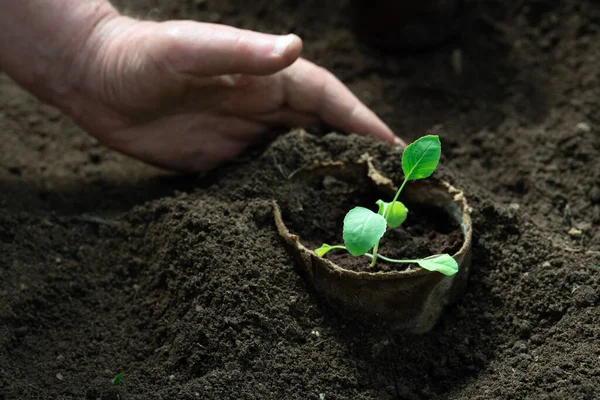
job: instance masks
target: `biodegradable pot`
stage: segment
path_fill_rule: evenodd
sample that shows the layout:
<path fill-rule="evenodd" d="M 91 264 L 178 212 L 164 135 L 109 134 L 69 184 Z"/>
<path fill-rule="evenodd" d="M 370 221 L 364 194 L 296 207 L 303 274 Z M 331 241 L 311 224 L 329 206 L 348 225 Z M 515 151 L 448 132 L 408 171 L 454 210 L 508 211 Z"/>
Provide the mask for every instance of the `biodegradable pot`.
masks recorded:
<path fill-rule="evenodd" d="M 462 192 L 448 183 L 429 178 L 421 181 L 409 182 L 401 194 L 404 201 L 440 208 L 451 218 L 460 224 L 464 238 L 460 250 L 452 256 L 458 262 L 459 270 L 454 276 L 448 276 L 418 268 L 403 271 L 381 272 L 358 272 L 344 269 L 326 258 L 319 257 L 313 250 L 304 246 L 298 236 L 290 232 L 285 224 L 278 203 L 273 202 L 275 223 L 279 232 L 298 261 L 301 271 L 320 294 L 344 317 L 351 320 L 358 320 L 383 322 L 392 329 L 420 333 L 428 332 L 437 322 L 444 307 L 458 299 L 464 292 L 471 264 L 471 244 L 472 228 L 470 216 L 470 209 Z M 391 180 L 381 175 L 373 166 L 370 160 L 364 158 L 355 164 L 349 165 L 334 163 L 316 165 L 303 171 L 301 175 L 308 179 L 322 179 L 327 175 L 348 181 L 364 180 L 389 199 L 397 191 Z"/>
<path fill-rule="evenodd" d="M 359 36 L 373 45 L 388 50 L 422 50 L 437 46 L 452 38 L 458 32 L 460 24 L 459 18 L 461 9 L 459 0 L 353 0 L 354 20 L 356 30 Z"/>

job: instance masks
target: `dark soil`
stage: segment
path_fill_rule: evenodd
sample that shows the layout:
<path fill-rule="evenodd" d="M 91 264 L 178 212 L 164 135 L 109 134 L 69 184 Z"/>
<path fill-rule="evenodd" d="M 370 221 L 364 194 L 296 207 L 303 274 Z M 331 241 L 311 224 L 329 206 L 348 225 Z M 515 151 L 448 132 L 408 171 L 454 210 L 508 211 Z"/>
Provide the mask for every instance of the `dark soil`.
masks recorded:
<path fill-rule="evenodd" d="M 444 156 L 437 176 L 466 191 L 473 210 L 474 236 L 473 269 L 465 296 L 448 309 L 434 330 L 422 336 L 394 335 L 344 322 L 327 307 L 296 272 L 274 225 L 270 204 L 276 198 L 287 216 L 304 213 L 300 193 L 311 189 L 287 175 L 312 161 L 353 160 L 368 151 L 378 168 L 396 181 L 401 180 L 400 151 L 369 139 L 337 134 L 287 134 L 205 177 L 179 177 L 147 167 L 102 148 L 48 106 L 42 105 L 5 78 L 0 76 L 0 374 L 0 399 L 472 399 L 600 399 L 600 382 L 600 3 L 592 1 L 469 2 L 462 34 L 443 48 L 418 54 L 391 55 L 365 47 L 352 33 L 346 2 L 120 0 L 117 5 L 131 14 L 159 19 L 178 17 L 224 23 L 269 32 L 296 32 L 305 39 L 305 56 L 332 70 L 408 142 L 430 131 L 441 134 Z M 110 382 L 120 371 L 126 374 L 117 389 Z"/>
<path fill-rule="evenodd" d="M 324 243 L 332 245 L 343 245 L 343 220 L 348 211 L 357 206 L 368 208 L 374 212 L 378 211 L 377 200 L 382 198 L 389 202 L 393 199 L 380 191 L 366 179 L 366 172 L 363 178 L 349 174 L 354 181 L 343 179 L 332 174 L 325 174 L 323 178 L 305 179 L 300 190 L 295 193 L 295 201 L 301 204 L 302 208 L 301 212 L 283 213 L 284 222 L 291 233 L 298 235 L 302 244 L 310 249 L 317 249 Z M 441 209 L 425 205 L 405 202 L 409 211 L 406 221 L 398 228 L 388 230 L 380 242 L 380 254 L 394 259 L 416 259 L 446 253 L 453 255 L 459 251 L 464 241 L 460 225 Z M 364 257 L 354 257 L 344 250 L 332 250 L 325 256 L 340 267 L 351 270 L 370 272 L 386 272 L 394 270 L 401 271 L 417 267 L 416 264 L 402 264 L 392 263 L 380 260 L 375 267 L 369 268 L 370 260 Z M 291 179 L 303 179 L 299 176 Z M 409 184 L 405 190 L 411 190 Z"/>

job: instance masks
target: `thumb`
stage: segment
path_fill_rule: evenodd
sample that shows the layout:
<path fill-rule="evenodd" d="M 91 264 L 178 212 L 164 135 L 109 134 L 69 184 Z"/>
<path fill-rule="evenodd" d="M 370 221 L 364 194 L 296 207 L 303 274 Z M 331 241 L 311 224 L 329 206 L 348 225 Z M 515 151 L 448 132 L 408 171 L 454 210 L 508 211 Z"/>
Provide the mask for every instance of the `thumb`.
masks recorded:
<path fill-rule="evenodd" d="M 148 43 L 150 54 L 157 61 L 166 63 L 168 67 L 177 72 L 199 76 L 205 76 L 241 73 L 257 75 L 268 75 L 283 69 L 292 64 L 300 55 L 302 48 L 302 40 L 297 36 L 292 34 L 288 35 L 272 35 L 234 28 L 229 26 L 188 21 L 170 21 L 158 24 L 159 28 L 153 32 L 152 40 Z"/>

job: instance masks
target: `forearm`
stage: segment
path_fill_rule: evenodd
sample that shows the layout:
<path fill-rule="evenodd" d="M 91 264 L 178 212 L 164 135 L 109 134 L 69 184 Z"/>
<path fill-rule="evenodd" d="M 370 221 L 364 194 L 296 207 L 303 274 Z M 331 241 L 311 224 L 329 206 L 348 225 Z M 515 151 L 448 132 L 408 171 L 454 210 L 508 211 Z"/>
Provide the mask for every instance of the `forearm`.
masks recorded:
<path fill-rule="evenodd" d="M 76 88 L 80 73 L 91 56 L 89 40 L 97 26 L 119 14 L 107 0 L 3 0 L 0 18 L 0 69 L 25 88 L 41 99 L 61 107 L 68 107 L 67 99 Z"/>

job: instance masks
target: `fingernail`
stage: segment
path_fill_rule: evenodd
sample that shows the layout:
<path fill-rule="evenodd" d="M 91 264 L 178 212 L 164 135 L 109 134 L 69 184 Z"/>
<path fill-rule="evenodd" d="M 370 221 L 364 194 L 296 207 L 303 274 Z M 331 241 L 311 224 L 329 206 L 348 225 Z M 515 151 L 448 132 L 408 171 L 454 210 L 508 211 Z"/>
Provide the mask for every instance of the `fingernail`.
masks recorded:
<path fill-rule="evenodd" d="M 296 40 L 297 36 L 292 34 L 288 34 L 290 35 L 281 36 L 276 39 L 275 42 L 272 52 L 273 57 L 274 56 L 280 56 L 285 53 L 285 52 L 290 45 Z"/>

